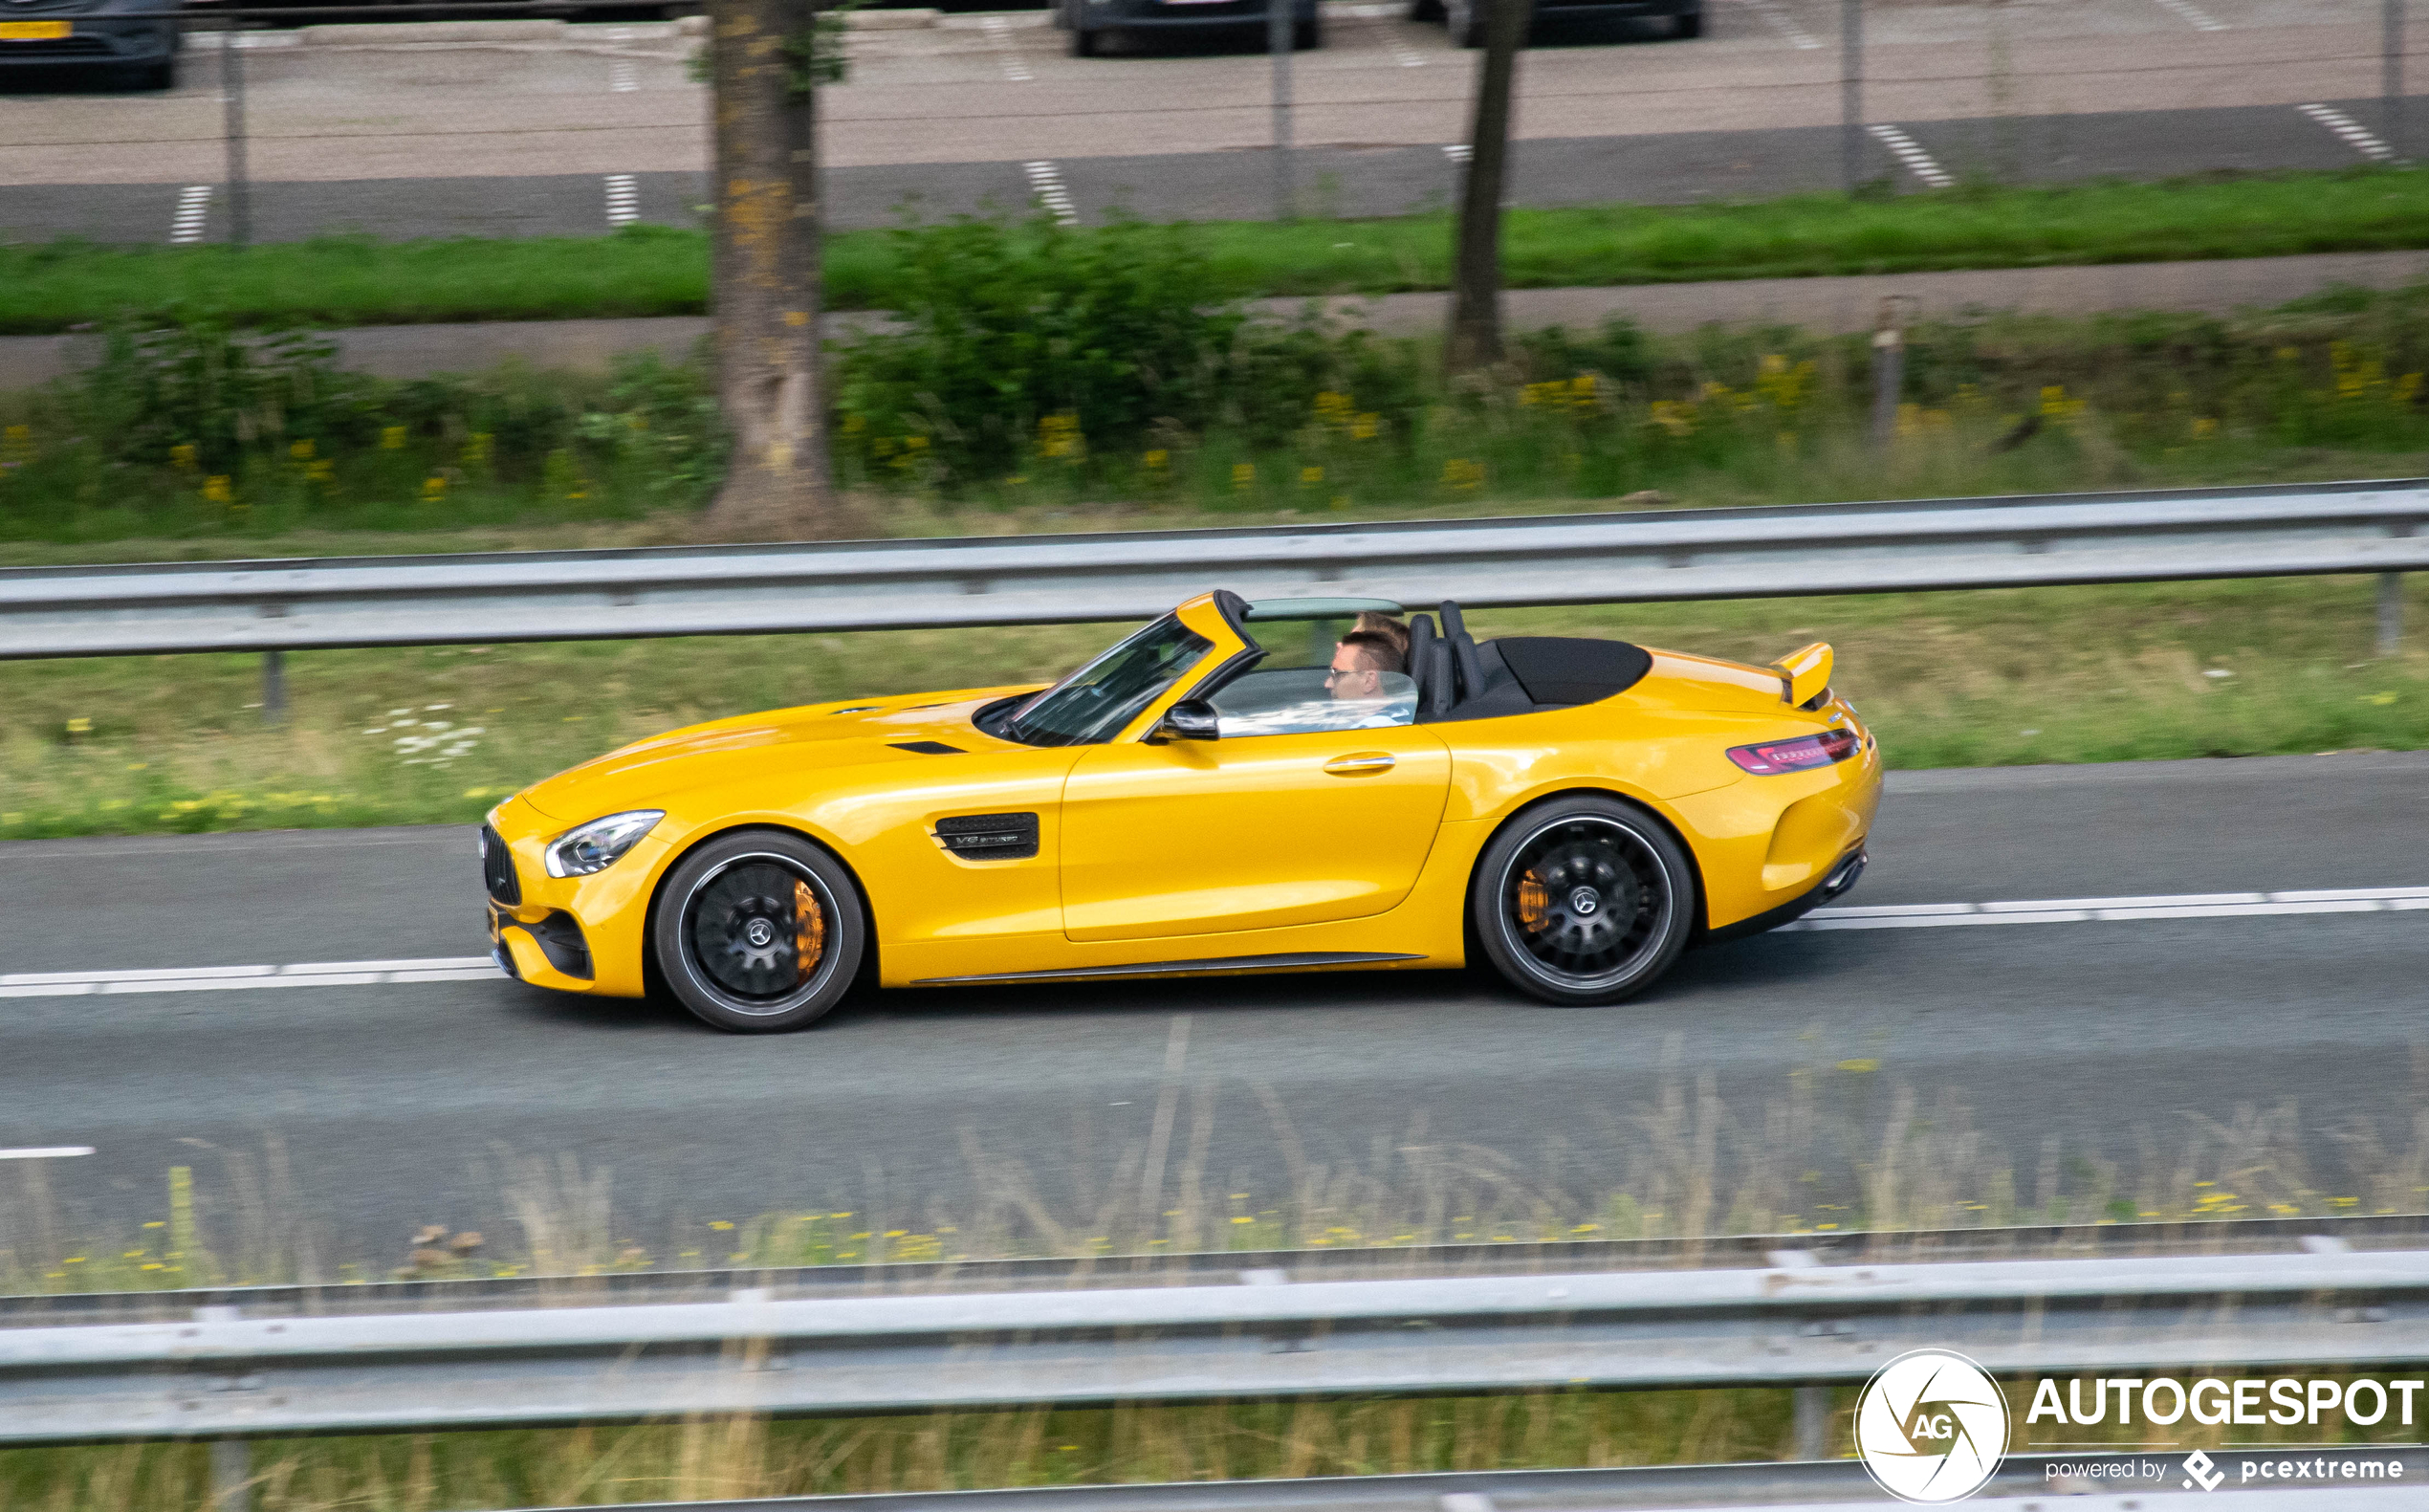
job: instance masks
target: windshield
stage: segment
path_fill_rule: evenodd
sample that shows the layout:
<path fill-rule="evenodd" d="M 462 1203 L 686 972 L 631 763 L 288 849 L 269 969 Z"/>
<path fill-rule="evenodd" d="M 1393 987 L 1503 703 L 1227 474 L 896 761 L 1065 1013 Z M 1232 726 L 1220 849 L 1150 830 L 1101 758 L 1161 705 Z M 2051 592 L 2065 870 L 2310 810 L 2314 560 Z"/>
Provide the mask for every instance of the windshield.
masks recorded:
<path fill-rule="evenodd" d="M 1212 643 L 1187 628 L 1176 617 L 1167 616 L 1130 636 L 1055 687 L 1031 698 L 1006 720 L 1003 731 L 1007 737 L 1033 745 L 1090 744 L 1111 739 L 1211 648 Z"/>

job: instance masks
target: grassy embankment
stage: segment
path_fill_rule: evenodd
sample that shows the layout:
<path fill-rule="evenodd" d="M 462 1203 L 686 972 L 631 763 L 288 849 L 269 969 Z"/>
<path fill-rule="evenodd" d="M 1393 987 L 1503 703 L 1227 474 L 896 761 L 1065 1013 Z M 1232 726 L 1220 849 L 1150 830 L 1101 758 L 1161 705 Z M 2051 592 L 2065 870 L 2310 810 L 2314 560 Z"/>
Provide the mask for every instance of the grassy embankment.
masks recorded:
<path fill-rule="evenodd" d="M 2020 188 L 1976 186 L 1878 199 L 1812 194 L 1741 205 L 1521 208 L 1508 212 L 1504 232 L 1505 279 L 1516 288 L 2221 258 L 2405 249 L 2429 243 L 2429 169 L 2355 170 Z M 0 247 L 0 333 L 53 332 L 131 312 L 207 311 L 240 322 L 308 321 L 334 325 L 699 314 L 707 296 L 706 236 L 697 230 L 638 226 L 605 237 L 431 240 L 389 244 L 350 236 L 237 250 L 212 246 L 110 248 L 73 243 Z M 1188 233 L 1210 260 L 1209 296 L 1244 297 L 1383 294 L 1447 287 L 1450 222 L 1442 214 L 1374 220 L 1196 224 Z M 886 230 L 839 234 L 826 246 L 828 298 L 834 308 L 890 308 L 897 297 L 898 262 Z"/>
<path fill-rule="evenodd" d="M 276 730 L 260 724 L 257 659 L 240 655 L 0 664 L 0 838 L 470 821 L 502 795 L 606 748 L 680 723 L 818 699 L 1051 678 L 1109 639 L 1111 626 L 965 632 L 912 632 L 294 654 L 288 660 L 292 718 Z M 1829 639 L 1840 650 L 1841 678 L 1880 734 L 1893 766 L 1913 767 L 2296 753 L 2429 745 L 2429 662 L 2418 628 L 2404 656 L 2374 659 L 2372 583 L 2339 579 L 1480 612 L 1477 631 L 1584 631 L 1763 662 L 1808 639 Z M 2429 625 L 2429 582 L 2411 588 L 2411 624 Z"/>

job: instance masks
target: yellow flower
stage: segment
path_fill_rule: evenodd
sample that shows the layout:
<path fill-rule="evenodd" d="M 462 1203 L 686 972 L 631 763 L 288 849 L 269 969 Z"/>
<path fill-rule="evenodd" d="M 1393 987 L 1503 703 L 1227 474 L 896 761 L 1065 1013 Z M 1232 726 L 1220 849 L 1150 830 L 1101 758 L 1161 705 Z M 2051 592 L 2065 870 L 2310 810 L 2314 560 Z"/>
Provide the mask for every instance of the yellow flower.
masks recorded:
<path fill-rule="evenodd" d="M 65 730 L 69 734 L 80 734 L 92 733 L 93 725 L 91 718 L 86 716 L 76 716 L 66 721 Z"/>
<path fill-rule="evenodd" d="M 432 474 L 425 479 L 421 489 L 423 499 L 427 502 L 438 502 L 445 498 L 449 486 L 447 478 L 438 474 Z"/>
<path fill-rule="evenodd" d="M 1235 490 L 1244 492 L 1253 486 L 1257 477 L 1257 470 L 1253 464 L 1243 462 L 1233 465 L 1231 475 Z"/>
<path fill-rule="evenodd" d="M 1322 466 L 1308 466 L 1302 469 L 1300 474 L 1300 483 L 1310 486 L 1321 484 L 1324 480 L 1324 473 Z"/>
<path fill-rule="evenodd" d="M 474 432 L 469 436 L 461 453 L 461 461 L 468 466 L 485 465 L 492 459 L 493 437 L 490 432 Z"/>
<path fill-rule="evenodd" d="M 1466 459 L 1454 458 L 1446 460 L 1440 482 L 1445 486 L 1460 489 L 1475 489 L 1485 479 L 1486 470 L 1482 463 Z"/>
<path fill-rule="evenodd" d="M 230 504 L 233 499 L 231 481 L 230 475 L 220 474 L 206 478 L 202 488 L 202 496 L 206 501 L 216 504 Z"/>
<path fill-rule="evenodd" d="M 381 435 L 381 449 L 402 449 L 405 447 L 408 433 L 406 426 L 390 426 L 383 428 Z"/>
<path fill-rule="evenodd" d="M 1357 415 L 1351 425 L 1351 437 L 1356 440 L 1370 440 L 1375 438 L 1379 432 L 1380 415 L 1374 412 L 1365 412 Z"/>
<path fill-rule="evenodd" d="M 1169 452 L 1163 449 L 1152 449 L 1144 453 L 1144 465 L 1150 470 L 1159 471 L 1165 469 L 1169 464 Z"/>
<path fill-rule="evenodd" d="M 182 443 L 172 447 L 169 451 L 169 459 L 172 467 L 181 471 L 191 471 L 197 464 L 197 448 L 189 443 Z"/>
<path fill-rule="evenodd" d="M 309 460 L 316 455 L 316 444 L 310 439 L 303 439 L 291 444 L 289 450 L 291 457 L 296 460 Z"/>

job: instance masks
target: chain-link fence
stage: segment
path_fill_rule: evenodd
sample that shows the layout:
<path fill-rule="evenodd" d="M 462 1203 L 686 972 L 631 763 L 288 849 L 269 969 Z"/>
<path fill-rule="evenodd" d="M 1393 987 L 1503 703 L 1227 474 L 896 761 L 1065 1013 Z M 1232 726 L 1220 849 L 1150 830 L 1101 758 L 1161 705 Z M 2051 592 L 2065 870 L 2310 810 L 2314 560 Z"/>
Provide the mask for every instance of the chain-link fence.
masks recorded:
<path fill-rule="evenodd" d="M 2016 182 L 2355 165 L 2406 155 L 2404 0 L 1641 0 L 1598 8 L 1543 6 L 1521 73 L 1512 203 L 1690 202 L 1866 186 L 1895 192 L 1977 179 Z M 706 194 L 707 101 L 690 66 L 704 20 L 622 20 L 456 6 L 383 7 L 376 25 L 300 11 L 98 11 L 113 0 L 0 0 L 0 240 L 248 241 L 353 232 L 381 237 L 598 233 L 633 221 L 696 225 Z M 851 78 L 823 95 L 828 215 L 841 228 L 1030 204 L 1085 222 L 1120 208 L 1152 220 L 1389 215 L 1448 205 L 1455 186 L 1476 55 L 1456 44 L 1475 12 L 1459 0 L 1444 22 L 1418 18 L 1408 0 L 1324 0 L 1290 53 L 1268 53 L 1261 0 L 1117 0 L 1236 27 L 1071 29 L 1066 13 L 864 11 L 853 16 Z M 124 39 L 142 27 L 183 29 L 182 49 L 151 58 Z M 1097 0 L 1067 0 L 1084 23 Z"/>

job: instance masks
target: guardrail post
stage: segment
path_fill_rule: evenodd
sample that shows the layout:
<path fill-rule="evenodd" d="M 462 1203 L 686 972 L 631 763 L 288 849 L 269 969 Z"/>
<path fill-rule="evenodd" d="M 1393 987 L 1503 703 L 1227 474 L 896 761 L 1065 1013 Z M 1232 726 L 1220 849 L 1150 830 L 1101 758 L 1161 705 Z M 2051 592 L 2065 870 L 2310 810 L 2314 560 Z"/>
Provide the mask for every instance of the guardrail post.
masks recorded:
<path fill-rule="evenodd" d="M 250 1444 L 245 1439 L 222 1438 L 210 1443 L 211 1512 L 249 1512 L 251 1481 Z"/>
<path fill-rule="evenodd" d="M 274 726 L 284 721 L 287 702 L 283 668 L 283 651 L 274 649 L 262 652 L 261 677 L 262 694 L 261 704 L 263 723 Z"/>
<path fill-rule="evenodd" d="M 1796 1388 L 1793 1394 L 1795 1458 L 1805 1461 L 1822 1460 L 1828 1456 L 1828 1433 L 1831 1404 L 1830 1389 L 1825 1386 L 1809 1385 Z"/>
<path fill-rule="evenodd" d="M 2378 575 L 2376 600 L 2376 654 L 2382 658 L 2392 658 L 2399 653 L 2402 632 L 2404 587 L 2404 574 L 2397 572 L 2386 572 Z"/>
<path fill-rule="evenodd" d="M 1893 437 L 1897 412 L 1902 393 L 1904 349 L 1900 296 L 1889 296 L 1882 299 L 1876 330 L 1872 339 L 1874 391 L 1871 439 L 1875 451 L 1886 451 Z"/>

